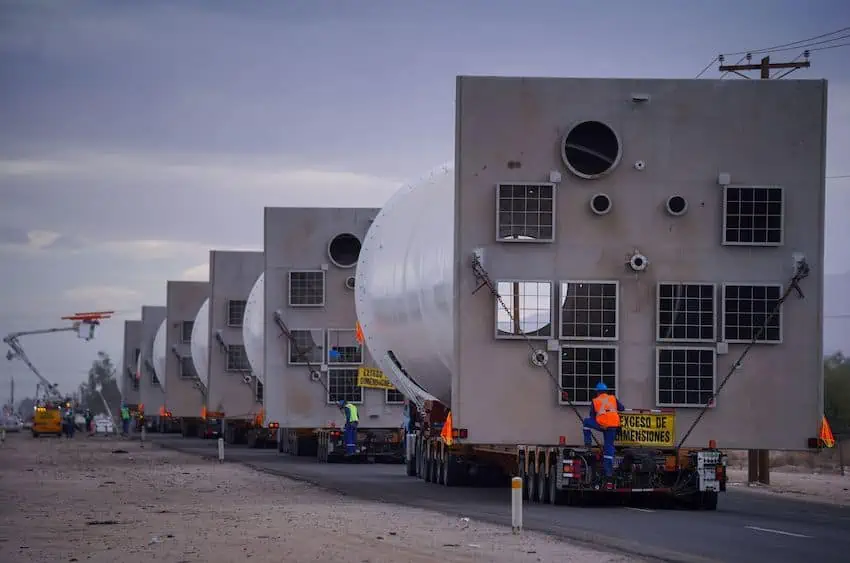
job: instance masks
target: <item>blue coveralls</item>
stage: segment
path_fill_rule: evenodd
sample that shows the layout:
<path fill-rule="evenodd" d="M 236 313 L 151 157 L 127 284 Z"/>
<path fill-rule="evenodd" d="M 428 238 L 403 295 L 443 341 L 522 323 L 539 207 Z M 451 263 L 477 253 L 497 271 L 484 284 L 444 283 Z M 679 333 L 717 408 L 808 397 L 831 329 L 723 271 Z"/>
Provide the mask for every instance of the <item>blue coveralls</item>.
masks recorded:
<path fill-rule="evenodd" d="M 613 477 L 613 466 L 615 450 L 614 444 L 618 428 L 602 428 L 596 420 L 596 411 L 594 405 L 591 403 L 589 417 L 584 419 L 583 424 L 584 446 L 591 447 L 593 442 L 591 430 L 596 430 L 602 432 L 603 436 L 603 470 L 606 477 Z M 617 399 L 617 411 L 624 411 L 626 407 Z"/>
<path fill-rule="evenodd" d="M 352 455 L 356 453 L 356 446 L 358 422 L 357 420 L 352 421 L 352 410 L 356 409 L 356 406 L 346 403 L 342 408 L 345 414 L 346 420 L 344 431 L 345 453 L 348 455 Z"/>

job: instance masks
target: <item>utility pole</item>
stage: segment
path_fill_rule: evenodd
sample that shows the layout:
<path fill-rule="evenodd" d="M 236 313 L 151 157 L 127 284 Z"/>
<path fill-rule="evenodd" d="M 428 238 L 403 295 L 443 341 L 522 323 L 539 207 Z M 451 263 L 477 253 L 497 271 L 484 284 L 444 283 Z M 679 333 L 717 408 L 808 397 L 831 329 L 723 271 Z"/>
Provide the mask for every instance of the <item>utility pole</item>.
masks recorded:
<path fill-rule="evenodd" d="M 15 383 L 14 376 L 12 376 L 10 380 L 10 404 L 14 413 L 15 410 Z"/>
<path fill-rule="evenodd" d="M 718 71 L 733 73 L 746 79 L 752 78 L 742 72 L 756 70 L 760 71 L 760 79 L 770 79 L 770 71 L 774 69 L 780 70 L 784 69 L 787 71 L 775 79 L 782 78 L 795 71 L 802 68 L 808 68 L 812 65 L 809 60 L 809 50 L 804 50 L 803 55 L 805 60 L 775 63 L 771 63 L 769 55 L 762 58 L 758 64 L 751 64 L 752 55 L 748 53 L 746 56 L 747 64 L 724 65 L 724 55 L 718 57 L 720 64 Z"/>

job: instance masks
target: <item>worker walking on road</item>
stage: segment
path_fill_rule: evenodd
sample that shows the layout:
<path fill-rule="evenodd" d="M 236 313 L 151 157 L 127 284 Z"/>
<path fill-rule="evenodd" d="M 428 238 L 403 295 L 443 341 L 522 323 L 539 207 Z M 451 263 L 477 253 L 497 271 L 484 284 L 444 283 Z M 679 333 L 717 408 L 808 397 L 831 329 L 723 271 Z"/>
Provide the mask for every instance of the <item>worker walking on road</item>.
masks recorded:
<path fill-rule="evenodd" d="M 357 431 L 359 419 L 357 406 L 345 400 L 340 400 L 338 403 L 340 410 L 344 412 L 346 420 L 344 431 L 345 451 L 346 455 L 352 455 L 356 453 L 357 435 Z"/>
<path fill-rule="evenodd" d="M 120 413 L 122 424 L 122 433 L 125 437 L 129 436 L 130 428 L 130 420 L 131 418 L 129 409 L 126 405 L 122 405 L 121 408 Z"/>
<path fill-rule="evenodd" d="M 592 401 L 589 416 L 583 422 L 584 444 L 588 447 L 592 446 L 592 437 L 591 430 L 597 430 L 603 433 L 603 469 L 606 478 L 611 478 L 613 474 L 613 466 L 615 450 L 614 444 L 620 423 L 619 411 L 625 410 L 623 404 L 613 395 L 607 393 L 608 389 L 606 384 L 600 381 L 595 388 L 597 395 Z"/>

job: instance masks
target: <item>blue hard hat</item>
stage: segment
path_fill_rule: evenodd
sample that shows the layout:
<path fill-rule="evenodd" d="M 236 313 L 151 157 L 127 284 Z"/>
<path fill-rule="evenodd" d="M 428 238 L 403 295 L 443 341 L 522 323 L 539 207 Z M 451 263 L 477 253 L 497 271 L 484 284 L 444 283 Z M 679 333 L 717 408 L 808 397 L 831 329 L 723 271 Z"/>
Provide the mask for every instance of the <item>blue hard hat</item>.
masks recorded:
<path fill-rule="evenodd" d="M 607 385 L 603 382 L 601 381 L 596 385 L 595 390 L 598 391 L 607 391 L 608 389 Z"/>

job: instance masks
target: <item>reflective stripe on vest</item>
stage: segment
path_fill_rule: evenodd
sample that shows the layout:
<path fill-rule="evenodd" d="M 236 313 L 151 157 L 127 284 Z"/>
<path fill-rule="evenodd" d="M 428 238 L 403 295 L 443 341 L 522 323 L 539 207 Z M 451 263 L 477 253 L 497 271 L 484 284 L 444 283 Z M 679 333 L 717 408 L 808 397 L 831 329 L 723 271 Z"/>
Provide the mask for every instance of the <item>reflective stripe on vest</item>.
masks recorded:
<path fill-rule="evenodd" d="M 359 422 L 358 411 L 356 405 L 349 403 L 345 405 L 349 412 L 349 422 Z"/>
<path fill-rule="evenodd" d="M 596 415 L 596 422 L 604 428 L 620 427 L 620 420 L 617 408 L 617 399 L 612 395 L 602 394 L 592 400 Z"/>

